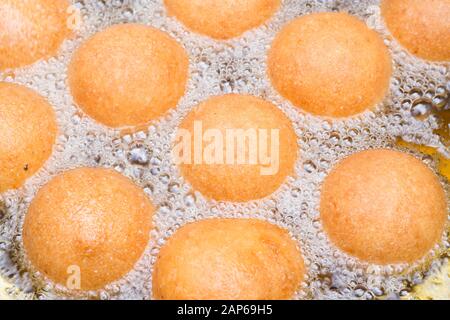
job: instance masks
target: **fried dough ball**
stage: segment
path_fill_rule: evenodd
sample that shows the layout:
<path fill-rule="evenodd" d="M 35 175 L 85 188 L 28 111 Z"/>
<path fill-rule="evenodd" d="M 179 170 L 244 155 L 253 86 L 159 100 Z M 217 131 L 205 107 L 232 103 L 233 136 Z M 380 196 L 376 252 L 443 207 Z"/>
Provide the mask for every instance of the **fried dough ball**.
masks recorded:
<path fill-rule="evenodd" d="M 116 128 L 121 127 L 134 127 L 144 125 L 162 116 L 170 109 L 176 107 L 179 100 L 184 94 L 188 77 L 189 59 L 183 47 L 163 32 L 148 26 L 133 24 L 116 25 L 96 34 L 82 45 L 76 52 L 69 66 L 69 82 L 70 88 L 76 102 L 90 117 L 107 126 Z"/>
<path fill-rule="evenodd" d="M 386 24 L 391 33 L 398 41 L 402 45 L 411 53 L 423 59 L 434 61 L 450 61 L 450 0 L 430 0 L 426 1 L 420 0 L 383 0 L 381 7 L 383 16 Z"/>
<path fill-rule="evenodd" d="M 361 21 L 356 18 L 344 13 L 318 13 L 300 17 L 287 25 L 282 30 L 276 37 L 270 50 L 268 60 L 268 74 L 274 86 L 280 94 L 289 100 L 296 106 L 313 115 L 336 118 L 353 116 L 374 108 L 385 96 L 389 87 L 392 70 L 392 64 L 390 54 L 381 37 L 374 31 L 370 29 Z"/>
<path fill-rule="evenodd" d="M 23 240 L 26 253 L 32 265 L 51 280 L 59 284 L 68 286 L 72 273 L 73 267 L 79 268 L 80 287 L 69 289 L 88 290 L 98 290 L 112 282 L 120 279 L 130 272 L 142 255 L 148 243 L 154 208 L 142 190 L 135 185 L 127 178 L 112 170 L 104 169 L 80 168 L 59 175 L 41 189 L 31 204 L 25 219 L 23 230 Z"/>
<path fill-rule="evenodd" d="M 165 300 L 272 300 L 291 299 L 300 286 L 305 276 L 305 269 L 302 256 L 296 244 L 285 230 L 269 223 L 257 220 L 221 219 L 199 221 L 182 228 L 172 236 L 161 250 L 155 266 L 153 277 L 153 294 L 156 299 Z"/>
<path fill-rule="evenodd" d="M 215 200 L 222 201 L 244 202 L 264 198 L 278 190 L 288 177 L 294 174 L 294 169 L 298 156 L 297 136 L 290 121 L 283 112 L 269 102 L 252 96 L 230 94 L 211 98 L 196 107 L 181 124 L 178 134 L 178 143 L 174 150 L 182 175 L 195 189 L 204 195 Z M 183 152 L 179 151 L 179 146 L 183 147 Z M 188 152 L 189 156 L 185 157 Z"/>
<path fill-rule="evenodd" d="M 440 241 L 445 228 L 448 212 L 445 192 L 436 175 L 421 161 L 409 155 L 400 152 L 387 150 L 372 150 L 355 154 L 345 159 L 334 168 L 323 185 L 320 211 L 324 227 L 334 245 L 351 255 L 371 263 L 382 264 L 411 263 L 423 257 Z"/>
<path fill-rule="evenodd" d="M 190 29 L 196 32 L 218 39 L 228 39 L 236 37 L 251 29 L 255 28 L 261 25 L 273 16 L 280 6 L 281 0 L 164 0 L 165 4 L 169 14 L 174 16 Z"/>
<path fill-rule="evenodd" d="M 0 0 L 0 70 L 15 68 L 29 65 L 41 59 L 48 58 L 55 55 L 63 41 L 69 36 L 71 32 L 68 27 L 69 11 L 68 13 L 69 3 L 67 0 Z"/>
<path fill-rule="evenodd" d="M 37 93 L 23 86 L 4 82 L 0 82 L 0 193 L 10 189 L 16 189 L 22 186 L 24 182 L 41 168 L 51 155 L 58 131 L 54 111 L 47 101 Z"/>

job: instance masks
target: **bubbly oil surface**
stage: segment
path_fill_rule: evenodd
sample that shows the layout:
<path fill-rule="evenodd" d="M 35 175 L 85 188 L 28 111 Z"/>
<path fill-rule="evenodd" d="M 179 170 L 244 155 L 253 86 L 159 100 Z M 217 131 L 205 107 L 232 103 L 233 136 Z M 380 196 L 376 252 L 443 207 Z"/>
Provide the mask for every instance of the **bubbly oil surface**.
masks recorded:
<path fill-rule="evenodd" d="M 260 218 L 287 228 L 303 250 L 308 270 L 307 280 L 295 298 L 334 299 L 370 299 L 383 298 L 396 299 L 406 295 L 426 277 L 433 274 L 448 262 L 450 246 L 448 229 L 439 246 L 425 258 L 414 265 L 377 266 L 361 262 L 337 250 L 327 239 L 319 219 L 319 201 L 321 184 L 328 173 L 339 160 L 355 152 L 372 148 L 392 148 L 410 152 L 439 172 L 439 161 L 419 148 L 408 148 L 409 144 L 398 143 L 399 138 L 409 143 L 431 146 L 447 161 L 450 154 L 448 142 L 435 133 L 449 125 L 440 116 L 448 107 L 450 84 L 449 63 L 427 63 L 408 54 L 388 33 L 380 15 L 379 2 L 375 0 L 348 1 L 344 0 L 285 0 L 277 14 L 265 25 L 230 41 L 216 41 L 190 32 L 174 19 L 167 16 L 162 0 L 117 0 L 109 1 L 88 0 L 71 2 L 81 12 L 83 23 L 74 38 L 65 42 L 58 56 L 23 69 L 0 73 L 0 81 L 10 81 L 31 87 L 47 98 L 56 110 L 60 133 L 53 155 L 44 168 L 20 189 L 0 194 L 0 291 L 10 297 L 35 299 L 74 298 L 73 294 L 45 279 L 30 266 L 23 252 L 21 236 L 22 223 L 29 205 L 39 188 L 55 176 L 69 169 L 85 166 L 114 168 L 142 187 L 158 208 L 148 249 L 134 270 L 123 279 L 98 292 L 80 293 L 76 298 L 111 299 L 150 299 L 152 266 L 162 245 L 181 226 L 197 220 L 216 217 Z M 177 127 L 190 110 L 208 97 L 228 93 L 251 94 L 271 101 L 284 111 L 293 122 L 298 138 L 300 156 L 295 173 L 276 194 L 266 199 L 244 204 L 221 203 L 208 200 L 194 191 L 181 177 L 171 157 L 171 149 Z M 351 119 L 330 121 L 302 113 L 279 95 L 271 85 L 266 75 L 267 52 L 274 37 L 284 24 L 301 15 L 323 11 L 341 11 L 356 15 L 382 35 L 393 56 L 394 68 L 390 94 L 376 110 Z M 67 86 L 67 66 L 75 49 L 88 37 L 110 25 L 127 22 L 142 23 L 161 29 L 182 43 L 190 56 L 190 77 L 187 92 L 177 107 L 162 119 L 149 125 L 148 129 L 132 134 L 103 127 L 86 116 L 76 107 Z M 441 175 L 442 183 L 449 192 L 448 181 Z"/>

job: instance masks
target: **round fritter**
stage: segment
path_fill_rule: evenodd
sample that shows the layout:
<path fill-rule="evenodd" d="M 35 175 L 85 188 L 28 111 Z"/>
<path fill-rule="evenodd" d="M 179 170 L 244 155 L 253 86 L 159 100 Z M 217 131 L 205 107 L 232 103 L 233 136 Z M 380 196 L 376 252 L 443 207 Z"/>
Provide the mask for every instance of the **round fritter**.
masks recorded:
<path fill-rule="evenodd" d="M 387 150 L 372 150 L 355 154 L 345 159 L 337 165 L 326 179 L 322 189 L 321 204 L 321 216 L 325 230 L 334 244 L 347 253 L 365 261 L 378 264 L 411 263 L 423 257 L 441 240 L 446 224 L 448 212 L 445 192 L 436 175 L 421 161 L 409 155 L 400 152 Z"/>
<path fill-rule="evenodd" d="M 269 223 L 257 220 L 220 219 L 202 221 L 190 224 L 182 228 L 173 235 L 161 250 L 153 274 L 153 294 L 156 299 L 171 300 L 271 300 L 291 299 L 300 286 L 305 276 L 305 269 L 302 256 L 295 242 L 289 235 L 287 231 Z"/>
<path fill-rule="evenodd" d="M 116 128 L 142 126 L 164 115 L 169 110 L 176 107 L 180 98 L 184 95 L 188 78 L 189 60 L 184 48 L 173 39 L 161 31 L 151 27 L 135 24 L 114 25 L 96 34 L 85 42 L 75 53 L 69 67 L 69 83 L 72 94 L 79 107 L 88 115 L 99 122 L 107 126 Z"/>
<path fill-rule="evenodd" d="M 300 17 L 285 26 L 276 37 L 269 52 L 268 61 L 268 75 L 277 91 L 299 108 L 314 115 L 336 118 L 353 116 L 374 108 L 385 97 L 389 87 L 392 70 L 392 64 L 390 54 L 381 37 L 374 31 L 370 29 L 361 21 L 354 17 L 344 13 L 318 13 Z"/>
<path fill-rule="evenodd" d="M 127 178 L 112 170 L 106 169 L 80 168 L 59 175 L 42 188 L 32 202 L 26 216 L 23 231 L 23 239 L 25 251 L 32 265 L 49 279 L 70 289 L 85 290 L 98 290 L 112 282 L 120 279 L 132 270 L 147 246 L 155 209 L 143 191 Z M 79 288 L 73 288 L 73 276 L 79 276 Z M 76 270 L 80 274 L 72 274 Z"/>

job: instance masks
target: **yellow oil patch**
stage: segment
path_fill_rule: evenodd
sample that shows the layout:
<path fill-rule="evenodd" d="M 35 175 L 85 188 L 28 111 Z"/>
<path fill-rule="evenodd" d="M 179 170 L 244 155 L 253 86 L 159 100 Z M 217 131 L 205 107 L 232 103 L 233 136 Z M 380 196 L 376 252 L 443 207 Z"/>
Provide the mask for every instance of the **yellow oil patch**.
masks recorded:
<path fill-rule="evenodd" d="M 450 262 L 447 262 L 438 273 L 434 274 L 427 279 L 424 283 L 417 286 L 414 289 L 410 294 L 405 297 L 406 300 L 450 300 Z"/>
<path fill-rule="evenodd" d="M 438 163 L 437 168 L 440 174 L 448 180 L 450 181 L 450 159 L 446 157 L 438 151 L 438 149 L 433 147 L 422 145 L 411 143 L 399 138 L 396 144 L 400 147 L 405 148 L 419 152 L 428 155 L 434 159 Z"/>

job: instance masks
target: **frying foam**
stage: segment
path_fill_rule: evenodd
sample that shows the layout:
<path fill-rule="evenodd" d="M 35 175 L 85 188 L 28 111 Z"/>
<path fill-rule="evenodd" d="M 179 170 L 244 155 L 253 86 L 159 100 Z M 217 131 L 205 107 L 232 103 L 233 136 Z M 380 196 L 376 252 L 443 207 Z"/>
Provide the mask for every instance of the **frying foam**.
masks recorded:
<path fill-rule="evenodd" d="M 161 0 L 146 0 L 82 1 L 71 1 L 81 11 L 84 22 L 75 39 L 65 42 L 58 57 L 12 72 L 0 73 L 0 80 L 25 84 L 47 97 L 56 110 L 60 133 L 52 158 L 38 174 L 29 180 L 23 188 L 0 194 L 0 275 L 11 284 L 7 292 L 10 296 L 46 299 L 71 297 L 63 288 L 54 286 L 39 275 L 28 264 L 23 254 L 21 231 L 24 216 L 32 199 L 41 186 L 60 173 L 77 167 L 88 166 L 113 168 L 129 177 L 144 189 L 158 207 L 152 237 L 145 254 L 134 270 L 123 279 L 101 291 L 80 294 L 82 298 L 119 299 L 149 299 L 151 291 L 151 269 L 160 248 L 175 230 L 189 222 L 215 217 L 260 218 L 287 228 L 302 249 L 308 271 L 307 282 L 295 298 L 347 299 L 400 298 L 446 261 L 445 252 L 450 249 L 448 233 L 443 237 L 443 243 L 426 258 L 412 266 L 396 265 L 381 267 L 360 262 L 334 248 L 325 235 L 319 219 L 319 202 L 321 185 L 327 174 L 338 161 L 350 154 L 370 148 L 395 148 L 395 139 L 400 136 L 409 141 L 434 146 L 444 152 L 448 152 L 433 132 L 438 126 L 437 120 L 433 115 L 421 121 L 412 115 L 417 105 L 424 102 L 433 104 L 439 97 L 448 96 L 450 89 L 449 64 L 427 63 L 408 54 L 389 35 L 380 16 L 377 0 L 351 1 L 323 1 L 285 0 L 279 12 L 267 24 L 236 39 L 220 42 L 189 32 L 176 20 L 168 17 Z M 171 157 L 171 146 L 177 127 L 190 110 L 208 97 L 232 92 L 258 96 L 270 101 L 282 109 L 293 122 L 298 138 L 301 160 L 296 165 L 296 176 L 292 178 L 274 195 L 261 201 L 237 205 L 206 200 L 201 194 L 195 192 L 182 178 Z M 266 76 L 266 53 L 275 35 L 285 23 L 300 15 L 324 11 L 343 11 L 357 16 L 367 22 L 370 27 L 381 33 L 393 56 L 395 69 L 391 84 L 391 93 L 375 112 L 368 112 L 356 118 L 330 122 L 300 112 L 274 90 Z M 176 109 L 163 118 L 149 125 L 148 130 L 129 135 L 104 127 L 85 116 L 75 105 L 66 84 L 67 66 L 74 51 L 84 39 L 110 25 L 126 22 L 144 23 L 163 30 L 183 44 L 190 56 L 191 66 L 187 93 Z M 431 168 L 436 169 L 436 165 L 429 157 L 408 151 L 426 162 Z M 442 179 L 448 192 L 449 183 Z"/>

